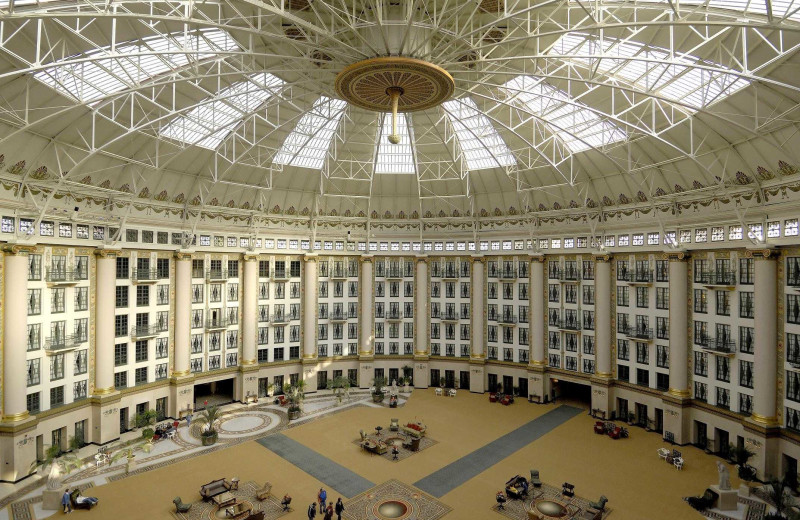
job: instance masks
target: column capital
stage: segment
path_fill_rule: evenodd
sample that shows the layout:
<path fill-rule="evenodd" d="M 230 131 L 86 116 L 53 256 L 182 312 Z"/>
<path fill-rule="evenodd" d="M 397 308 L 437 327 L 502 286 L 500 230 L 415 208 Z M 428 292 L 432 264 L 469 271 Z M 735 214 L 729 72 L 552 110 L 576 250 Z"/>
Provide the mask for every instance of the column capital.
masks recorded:
<path fill-rule="evenodd" d="M 359 262 L 362 263 L 372 263 L 374 259 L 374 255 L 368 254 L 364 255 L 360 255 L 359 258 Z"/>
<path fill-rule="evenodd" d="M 15 244 L 5 244 L 2 248 L 3 253 L 7 255 L 27 255 L 35 252 L 35 246 L 31 245 Z"/>
<path fill-rule="evenodd" d="M 94 249 L 94 255 L 99 258 L 115 258 L 121 254 L 121 250 L 115 249 L 109 249 L 104 248 L 100 249 Z"/>
<path fill-rule="evenodd" d="M 415 258 L 416 262 L 421 263 L 427 263 L 429 259 L 430 258 L 426 255 L 416 255 Z"/>
<path fill-rule="evenodd" d="M 592 254 L 593 258 L 596 263 L 607 263 L 611 261 L 613 257 L 614 256 L 609 253 L 605 252 L 601 253 L 594 253 Z"/>
<path fill-rule="evenodd" d="M 745 252 L 745 258 L 765 259 L 774 260 L 780 258 L 780 252 L 774 249 L 766 248 L 761 248 L 757 249 L 747 249 Z"/>
<path fill-rule="evenodd" d="M 243 253 L 242 257 L 245 262 L 249 262 L 258 260 L 258 256 L 260 256 L 256 253 L 248 252 L 247 253 Z"/>
<path fill-rule="evenodd" d="M 662 253 L 662 259 L 672 261 L 679 262 L 688 261 L 690 257 L 689 251 L 681 250 L 679 251 L 669 251 Z"/>
<path fill-rule="evenodd" d="M 485 263 L 487 260 L 485 256 L 483 255 L 471 255 L 470 258 L 471 262 L 476 263 Z"/>
<path fill-rule="evenodd" d="M 533 254 L 529 254 L 529 260 L 534 261 L 536 261 L 540 263 L 544 263 L 545 261 L 545 255 L 541 253 L 537 253 Z"/>
<path fill-rule="evenodd" d="M 307 253 L 302 256 L 303 261 L 307 263 L 310 262 L 316 262 L 320 256 L 315 253 Z"/>
<path fill-rule="evenodd" d="M 192 258 L 192 252 L 190 251 L 176 251 L 172 254 L 176 260 L 191 260 Z"/>

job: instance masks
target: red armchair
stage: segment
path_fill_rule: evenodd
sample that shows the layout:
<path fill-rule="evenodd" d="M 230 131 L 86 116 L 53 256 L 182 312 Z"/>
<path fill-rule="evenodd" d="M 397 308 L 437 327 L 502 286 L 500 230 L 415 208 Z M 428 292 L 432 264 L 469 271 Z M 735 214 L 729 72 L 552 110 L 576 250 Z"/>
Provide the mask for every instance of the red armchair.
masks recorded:
<path fill-rule="evenodd" d="M 497 394 L 493 392 L 492 391 L 489 395 L 489 402 L 493 402 L 491 403 L 497 402 Z"/>
<path fill-rule="evenodd" d="M 599 435 L 605 434 L 605 427 L 602 421 L 596 421 L 595 425 L 594 426 L 594 433 L 597 434 L 601 434 Z"/>
<path fill-rule="evenodd" d="M 608 435 L 613 439 L 618 439 L 620 438 L 621 428 L 619 427 L 615 427 L 615 428 L 609 431 Z"/>
<path fill-rule="evenodd" d="M 506 406 L 510 405 L 513 401 L 513 397 L 509 395 L 504 395 L 500 402 L 504 405 Z"/>

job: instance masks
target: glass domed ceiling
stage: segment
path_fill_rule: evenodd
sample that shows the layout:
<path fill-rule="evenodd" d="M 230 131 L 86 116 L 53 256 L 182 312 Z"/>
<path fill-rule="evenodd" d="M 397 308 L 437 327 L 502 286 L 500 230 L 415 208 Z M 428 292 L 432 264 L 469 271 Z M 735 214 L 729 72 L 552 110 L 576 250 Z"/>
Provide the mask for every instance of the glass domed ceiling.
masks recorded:
<path fill-rule="evenodd" d="M 585 213 L 611 206 L 648 207 L 682 198 L 719 197 L 750 184 L 768 184 L 798 165 L 800 1 L 563 1 L 353 2 L 290 0 L 270 2 L 114 2 L 0 1 L 0 21 L 4 25 L 0 135 L 0 151 L 6 164 L 2 176 L 56 193 L 135 200 L 139 206 L 187 205 L 236 211 L 361 216 L 511 215 L 559 212 Z M 384 56 L 403 56 L 423 60 L 448 71 L 456 84 L 452 98 L 434 108 L 397 115 L 398 144 L 390 144 L 391 114 L 362 109 L 336 97 L 335 76 L 352 63 Z"/>

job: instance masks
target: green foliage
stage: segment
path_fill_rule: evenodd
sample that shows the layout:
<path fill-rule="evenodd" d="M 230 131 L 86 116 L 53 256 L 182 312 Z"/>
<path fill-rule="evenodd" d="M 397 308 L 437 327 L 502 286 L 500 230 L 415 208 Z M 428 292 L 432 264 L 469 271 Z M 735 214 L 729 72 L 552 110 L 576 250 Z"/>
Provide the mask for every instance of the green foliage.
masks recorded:
<path fill-rule="evenodd" d="M 133 423 L 134 427 L 144 427 L 153 425 L 157 419 L 157 414 L 155 410 L 148 410 L 142 413 L 135 414 L 133 418 Z"/>
<path fill-rule="evenodd" d="M 75 451 L 85 446 L 85 441 L 82 435 L 74 436 L 69 438 L 69 447 L 71 451 Z"/>
<path fill-rule="evenodd" d="M 779 518 L 782 518 L 783 513 L 787 506 L 787 498 L 788 486 L 785 478 L 781 479 L 776 479 L 774 478 L 770 480 L 766 489 L 769 500 L 774 506 L 777 514 Z"/>
<path fill-rule="evenodd" d="M 149 453 L 152 446 L 150 442 L 140 439 L 130 442 L 120 443 L 112 447 L 111 464 L 123 458 L 131 459 L 136 451 L 142 451 L 146 453 Z"/>
<path fill-rule="evenodd" d="M 143 439 L 147 441 L 151 440 L 154 436 L 154 429 L 148 427 L 143 430 L 141 435 Z"/>
<path fill-rule="evenodd" d="M 341 376 L 337 376 L 327 382 L 327 388 L 333 390 L 335 394 L 339 401 L 341 401 L 343 394 L 347 394 L 349 390 L 350 386 L 350 381 L 348 378 Z"/>
<path fill-rule="evenodd" d="M 745 445 L 737 446 L 733 444 L 729 444 L 729 452 L 731 456 L 735 463 L 742 466 L 747 465 L 747 463 L 751 457 L 755 456 L 755 452 L 746 447 Z"/>
<path fill-rule="evenodd" d="M 383 396 L 384 394 L 383 390 L 386 385 L 386 378 L 382 377 L 375 377 L 373 381 L 374 390 L 372 394 L 379 396 Z"/>
<path fill-rule="evenodd" d="M 60 474 L 65 475 L 76 469 L 80 468 L 83 464 L 82 460 L 75 455 L 63 453 L 60 446 L 56 445 L 51 445 L 45 450 L 43 460 L 33 462 L 30 467 L 30 474 L 41 468 L 46 469 L 51 467 L 51 476 L 53 467 L 58 467 Z"/>
<path fill-rule="evenodd" d="M 303 380 L 299 380 L 294 384 L 286 383 L 283 387 L 284 393 L 290 405 L 294 405 L 299 407 L 304 398 L 304 391 L 306 387 L 306 382 Z"/>
<path fill-rule="evenodd" d="M 193 421 L 200 425 L 203 431 L 212 432 L 216 432 L 216 428 L 222 414 L 217 406 L 211 405 L 198 413 L 193 419 Z"/>

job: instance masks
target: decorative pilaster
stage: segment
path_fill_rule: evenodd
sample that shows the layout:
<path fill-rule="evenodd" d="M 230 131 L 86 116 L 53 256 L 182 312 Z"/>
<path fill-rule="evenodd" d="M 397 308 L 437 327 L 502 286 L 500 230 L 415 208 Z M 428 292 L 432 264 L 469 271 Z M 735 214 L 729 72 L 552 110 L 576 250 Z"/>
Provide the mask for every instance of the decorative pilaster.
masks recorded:
<path fill-rule="evenodd" d="M 361 291 L 360 300 L 360 316 L 359 355 L 371 358 L 374 354 L 373 347 L 374 336 L 373 333 L 374 322 L 373 307 L 374 303 L 373 292 L 373 263 L 374 257 L 370 255 L 365 255 L 360 258 L 360 269 L 361 267 L 360 280 Z"/>
<path fill-rule="evenodd" d="M 244 263 L 242 288 L 243 292 L 242 311 L 242 366 L 255 365 L 257 358 L 256 346 L 257 342 L 257 313 L 258 291 L 258 256 L 254 254 L 245 254 L 243 258 Z"/>
<path fill-rule="evenodd" d="M 190 372 L 191 305 L 192 255 L 188 252 L 176 252 L 174 256 L 175 260 L 175 312 L 174 321 L 175 325 L 174 338 L 174 355 L 172 376 L 177 378 L 189 376 Z"/>
<path fill-rule="evenodd" d="M 303 283 L 303 302 L 302 311 L 303 335 L 303 359 L 316 359 L 317 355 L 316 336 L 316 316 L 317 270 L 317 257 L 313 255 L 307 255 L 303 257 L 304 262 Z"/>
<path fill-rule="evenodd" d="M 686 252 L 672 252 L 664 254 L 664 259 L 669 259 L 669 339 L 669 364 L 670 368 L 669 379 L 670 386 L 668 391 L 669 395 L 678 398 L 689 398 L 690 394 L 688 373 L 689 349 L 688 332 L 691 328 L 688 313 L 688 307 L 687 303 L 689 291 L 688 262 L 689 256 Z"/>
<path fill-rule="evenodd" d="M 471 276 L 471 291 L 472 295 L 471 304 L 471 360 L 485 360 L 486 356 L 485 325 L 485 303 L 484 299 L 485 283 L 485 257 L 481 256 L 471 256 L 472 263 Z"/>
<path fill-rule="evenodd" d="M 594 255 L 595 264 L 595 291 L 596 311 L 595 315 L 596 377 L 601 378 L 612 378 L 611 359 L 611 317 L 612 311 L 610 306 L 611 298 L 611 281 L 612 277 L 611 260 L 611 255 Z"/>
<path fill-rule="evenodd" d="M 529 336 L 530 342 L 530 360 L 529 365 L 537 367 L 542 367 L 546 366 L 546 346 L 544 341 L 545 333 L 546 307 L 546 301 L 543 297 L 544 291 L 544 281 L 545 271 L 544 267 L 545 259 L 544 255 L 534 255 L 530 257 L 531 261 L 531 266 L 530 270 L 531 276 L 529 296 L 531 313 L 530 321 L 531 332 Z"/>
<path fill-rule="evenodd" d="M 4 257 L 3 334 L 3 404 L 2 423 L 11 423 L 23 421 L 29 418 L 26 401 L 27 388 L 26 381 L 27 367 L 26 363 L 27 307 L 28 254 L 33 251 L 33 246 L 7 245 L 3 247 Z"/>
<path fill-rule="evenodd" d="M 95 378 L 93 395 L 100 396 L 111 394 L 115 392 L 114 379 L 115 315 L 116 259 L 120 252 L 119 250 L 99 249 L 95 251 L 96 261 L 95 302 Z"/>
<path fill-rule="evenodd" d="M 777 265 L 776 260 L 780 255 L 769 249 L 749 250 L 744 254 L 750 258 L 754 258 L 754 320 L 755 326 L 754 349 L 755 354 L 754 363 L 754 403 L 751 421 L 768 428 L 777 426 L 777 340 Z"/>
<path fill-rule="evenodd" d="M 415 356 L 420 356 L 425 357 L 429 356 L 429 322 L 428 318 L 429 304 L 429 297 L 428 292 L 429 286 L 427 256 L 418 256 L 416 259 L 416 289 L 415 312 Z"/>

